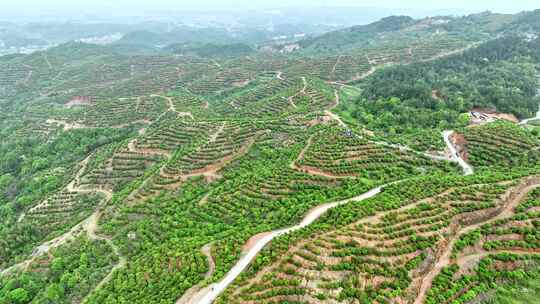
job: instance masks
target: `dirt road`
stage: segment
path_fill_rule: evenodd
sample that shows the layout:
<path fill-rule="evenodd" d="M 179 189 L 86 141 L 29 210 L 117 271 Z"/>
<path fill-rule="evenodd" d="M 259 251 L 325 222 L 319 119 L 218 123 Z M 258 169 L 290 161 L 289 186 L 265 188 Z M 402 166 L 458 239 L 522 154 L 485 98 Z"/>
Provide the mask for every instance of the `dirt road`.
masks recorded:
<path fill-rule="evenodd" d="M 373 189 L 361 195 L 345 200 L 330 203 L 318 206 L 309 211 L 298 225 L 289 228 L 277 230 L 266 233 L 261 237 L 247 242 L 251 245 L 247 246 L 245 251 L 240 259 L 231 269 L 222 280 L 217 283 L 213 284 L 193 295 L 190 299 L 186 299 L 180 304 L 211 304 L 248 266 L 258 253 L 271 241 L 275 238 L 280 236 L 303 228 L 313 223 L 332 208 L 352 202 L 356 202 L 368 199 L 373 197 L 380 193 L 384 186 Z"/>
<path fill-rule="evenodd" d="M 443 133 L 443 137 L 445 142 L 447 146 L 450 151 L 452 159 L 458 163 L 462 168 L 464 172 L 465 175 L 470 175 L 474 174 L 474 171 L 472 167 L 459 155 L 454 145 L 451 141 L 450 138 L 454 132 L 455 131 L 444 131 Z"/>
<path fill-rule="evenodd" d="M 451 264 L 451 257 L 455 242 L 462 236 L 483 226 L 505 218 L 511 217 L 514 213 L 513 211 L 526 196 L 532 191 L 540 186 L 540 177 L 535 180 L 533 180 L 532 184 L 527 183 L 523 183 L 509 190 L 507 199 L 498 215 L 484 221 L 466 227 L 458 228 L 457 232 L 453 235 L 448 243 L 444 248 L 444 250 L 435 264 L 425 277 L 422 278 L 419 292 L 414 304 L 423 304 L 428 291 L 431 287 L 433 280 L 441 271 L 444 268 Z"/>

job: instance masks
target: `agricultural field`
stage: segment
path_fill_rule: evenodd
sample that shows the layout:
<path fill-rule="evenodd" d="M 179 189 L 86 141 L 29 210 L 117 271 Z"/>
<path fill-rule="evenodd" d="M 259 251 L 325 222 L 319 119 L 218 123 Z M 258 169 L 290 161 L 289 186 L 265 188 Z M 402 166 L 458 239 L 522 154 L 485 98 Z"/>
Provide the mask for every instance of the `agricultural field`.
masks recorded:
<path fill-rule="evenodd" d="M 537 283 L 539 278 L 540 132 L 533 124 L 515 122 L 534 115 L 540 101 L 537 95 L 540 39 L 515 35 L 514 26 L 526 13 L 497 24 L 497 16 L 443 17 L 416 20 L 406 17 L 387 18 L 373 24 L 330 33 L 298 42 L 299 49 L 291 54 L 260 50 L 240 55 L 204 56 L 159 52 L 144 54 L 125 52 L 117 46 L 72 42 L 31 54 L 0 57 L 0 276 L 0 303 L 176 303 L 180 304 L 241 303 L 287 304 L 328 303 L 491 303 Z M 470 117 L 478 108 L 514 118 L 514 122 L 499 120 L 474 124 Z"/>
<path fill-rule="evenodd" d="M 254 267 L 226 292 L 217 303 L 268 303 L 283 301 L 303 303 L 332 303 L 356 300 L 363 302 L 446 303 L 461 299 L 469 299 L 476 293 L 489 289 L 489 274 L 502 278 L 509 277 L 523 265 L 536 268 L 538 262 L 534 242 L 520 241 L 510 223 L 522 218 L 526 222 L 532 218 L 531 225 L 520 225 L 523 238 L 531 239 L 534 228 L 534 212 L 523 217 L 523 211 L 534 207 L 534 196 L 540 186 L 538 177 L 518 177 L 508 180 L 499 180 L 500 176 L 486 176 L 478 180 L 458 178 L 452 180 L 415 182 L 414 190 L 401 183 L 391 186 L 378 198 L 374 198 L 364 204 L 353 204 L 330 213 L 315 226 L 279 240 L 264 252 L 254 263 Z M 509 236 L 505 238 L 505 232 L 495 227 L 489 230 L 495 223 L 508 229 Z M 489 237 L 489 231 L 497 232 L 495 237 Z M 485 231 L 486 236 L 478 235 Z"/>
<path fill-rule="evenodd" d="M 474 166 L 519 166 L 521 164 L 535 163 L 540 156 L 536 138 L 528 131 L 511 123 L 499 122 L 477 127 L 468 128 L 463 131 L 463 143 L 465 147 L 464 152 Z"/>
<path fill-rule="evenodd" d="M 308 144 L 295 165 L 299 169 L 314 175 L 321 175 L 336 178 L 351 177 L 373 179 L 388 181 L 396 180 L 403 176 L 420 174 L 432 171 L 448 169 L 448 165 L 443 162 L 437 162 L 422 154 L 405 151 L 393 146 L 378 143 L 365 138 L 359 138 L 343 129 L 322 130 L 322 131 L 313 135 L 309 140 Z"/>

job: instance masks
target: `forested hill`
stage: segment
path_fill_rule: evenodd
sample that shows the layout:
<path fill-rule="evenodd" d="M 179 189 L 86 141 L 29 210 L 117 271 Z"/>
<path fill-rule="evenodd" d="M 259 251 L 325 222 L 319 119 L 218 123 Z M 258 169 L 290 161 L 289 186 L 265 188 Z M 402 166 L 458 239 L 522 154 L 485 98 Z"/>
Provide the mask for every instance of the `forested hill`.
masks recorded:
<path fill-rule="evenodd" d="M 463 37 L 469 39 L 489 39 L 498 35 L 515 34 L 527 35 L 540 31 L 540 10 L 513 15 L 487 12 L 461 17 L 442 16 L 416 20 L 406 16 L 393 16 L 385 18 L 371 24 L 353 27 L 342 30 L 335 31 L 319 36 L 300 41 L 300 45 L 306 53 L 313 54 L 337 51 L 349 51 L 355 48 L 379 45 L 390 40 L 394 43 L 405 42 L 413 36 L 426 36 L 430 37 L 448 35 L 452 37 Z"/>
<path fill-rule="evenodd" d="M 359 84 L 364 88 L 363 97 L 367 99 L 368 105 L 378 99 L 389 99 L 393 97 L 400 98 L 402 106 L 435 111 L 445 108 L 457 114 L 468 111 L 474 108 L 494 108 L 501 112 L 514 114 L 519 118 L 525 118 L 533 116 L 538 110 L 538 99 L 536 95 L 538 85 L 537 72 L 536 68 L 540 62 L 540 51 L 537 47 L 538 40 L 528 42 L 519 37 L 513 36 L 493 40 L 458 55 L 450 56 L 444 59 L 423 63 L 394 67 L 382 70 Z M 425 119 L 418 119 L 414 116 L 410 116 L 410 124 L 424 124 Z M 397 114 L 408 115 L 411 111 L 402 108 L 395 110 Z M 425 125 L 435 127 L 438 121 L 434 120 Z"/>
<path fill-rule="evenodd" d="M 419 20 L 398 16 L 300 41 L 263 40 L 262 45 L 237 40 L 206 29 L 162 35 L 148 27 L 105 46 L 73 41 L 33 54 L 0 56 L 0 304 L 61 303 L 107 304 L 142 303 L 214 304 L 479 303 L 496 303 L 510 293 L 514 299 L 539 298 L 540 292 L 533 288 L 540 278 L 540 119 L 521 120 L 533 116 L 539 105 L 540 44 L 534 11 L 515 15 L 483 13 L 464 17 L 436 17 Z"/>
<path fill-rule="evenodd" d="M 357 81 L 356 85 L 361 89 L 361 93 L 350 104 L 342 106 L 342 115 L 349 117 L 372 130 L 393 138 L 398 142 L 422 146 L 425 138 L 442 131 L 446 128 L 455 128 L 469 123 L 465 114 L 475 109 L 488 109 L 495 112 L 512 114 L 521 119 L 532 117 L 537 113 L 540 101 L 538 96 L 540 55 L 538 46 L 539 40 L 528 40 L 521 36 L 507 36 L 502 38 L 491 40 L 475 48 L 470 49 L 462 53 L 431 61 L 390 67 L 377 71 L 370 77 Z"/>
<path fill-rule="evenodd" d="M 299 42 L 306 52 L 345 51 L 360 47 L 372 46 L 391 41 L 394 43 L 403 43 L 410 39 L 421 36 L 431 37 L 439 35 L 448 35 L 454 37 L 461 37 L 469 39 L 484 39 L 489 37 L 494 33 L 504 29 L 508 29 L 507 24 L 519 18 L 513 15 L 503 15 L 487 13 L 462 17 L 449 17 L 443 16 L 416 20 L 406 16 L 393 16 L 384 18 L 377 22 L 371 24 L 353 27 L 328 33 L 323 35 Z"/>
<path fill-rule="evenodd" d="M 510 28 L 514 30 L 524 32 L 528 32 L 532 31 L 539 32 L 540 30 L 540 9 L 531 12 L 527 12 L 517 15 L 516 20 L 512 24 Z"/>
<path fill-rule="evenodd" d="M 374 33 L 374 34 L 400 30 L 412 25 L 416 22 L 413 18 L 406 16 L 392 16 L 381 19 L 382 20 L 367 25 L 350 27 L 350 31 L 353 32 Z"/>

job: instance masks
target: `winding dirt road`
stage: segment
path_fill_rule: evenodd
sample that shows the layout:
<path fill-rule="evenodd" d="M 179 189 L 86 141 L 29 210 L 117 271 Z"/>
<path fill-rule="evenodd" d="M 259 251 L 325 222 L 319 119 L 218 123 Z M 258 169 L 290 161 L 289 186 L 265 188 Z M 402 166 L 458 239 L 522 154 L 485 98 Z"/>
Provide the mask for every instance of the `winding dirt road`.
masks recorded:
<path fill-rule="evenodd" d="M 369 142 L 391 148 L 397 149 L 403 151 L 410 152 L 420 156 L 426 157 L 433 160 L 438 161 L 443 161 L 460 162 L 456 158 L 450 157 L 441 156 L 415 150 L 405 145 L 394 144 L 382 141 L 372 140 L 368 140 Z M 338 115 L 334 113 L 329 110 L 325 110 L 325 114 L 332 119 L 337 121 L 340 126 L 348 130 L 352 130 L 348 126 Z M 326 175 L 327 177 L 334 178 L 340 178 L 335 176 L 330 175 Z M 301 170 L 299 169 L 295 164 L 295 169 Z M 467 165 L 470 170 L 473 168 Z M 321 175 L 319 172 L 314 175 Z M 297 161 L 301 159 L 302 158 L 298 158 Z M 470 173 L 466 175 L 473 174 Z M 300 155 L 303 156 L 303 154 Z"/>
<path fill-rule="evenodd" d="M 342 55 L 339 55 L 334 65 L 333 66 L 331 73 L 330 73 L 331 75 L 335 74 L 337 66 L 339 65 L 340 61 L 341 61 Z"/>
<path fill-rule="evenodd" d="M 453 158 L 449 158 L 444 156 L 440 156 L 418 151 L 404 145 L 392 144 L 387 142 L 381 141 L 369 140 L 370 142 L 392 148 L 413 153 L 422 156 L 429 158 L 436 161 L 454 161 L 460 163 L 457 159 Z M 338 122 L 339 126 L 348 130 L 351 130 L 347 124 L 335 113 L 334 114 L 331 110 L 338 106 L 340 102 L 339 92 L 335 89 L 335 104 L 329 109 L 324 111 L 325 115 Z M 471 171 L 468 175 L 472 174 L 472 167 L 467 165 Z M 449 137 L 452 133 L 448 134 Z M 447 136 L 444 133 L 443 136 Z M 447 132 L 452 132 L 451 130 Z"/>
<path fill-rule="evenodd" d="M 46 122 L 48 124 L 54 124 L 62 126 L 64 131 L 67 131 L 73 129 L 87 129 L 94 128 L 77 123 L 70 123 L 65 121 L 53 119 L 47 119 Z"/>
<path fill-rule="evenodd" d="M 533 121 L 540 120 L 540 107 L 539 110 L 536 114 L 535 117 L 530 118 L 522 120 L 519 124 L 520 125 L 526 125 L 530 122 Z"/>
<path fill-rule="evenodd" d="M 381 68 L 394 65 L 397 63 L 390 62 L 382 64 L 377 65 L 376 61 L 370 59 L 368 55 L 366 55 L 368 62 L 371 66 L 370 70 L 367 71 L 362 74 L 358 74 L 354 77 L 348 80 L 341 82 L 334 82 L 334 84 L 349 84 L 361 80 L 370 76 L 374 73 Z M 429 58 L 422 60 L 414 62 L 404 63 L 399 64 L 407 65 L 418 62 L 428 62 L 436 60 L 442 58 L 457 54 L 462 53 L 480 44 L 481 43 L 474 43 L 463 48 L 437 54 Z M 332 73 L 335 73 L 335 68 L 339 62 L 340 58 L 339 58 L 332 70 Z M 409 51 L 412 55 L 412 48 L 407 50 Z"/>
<path fill-rule="evenodd" d="M 389 185 L 387 185 L 375 188 L 368 192 L 356 197 L 346 200 L 325 204 L 314 208 L 308 212 L 300 224 L 289 228 L 272 231 L 253 236 L 244 246 L 245 250 L 241 258 L 230 270 L 222 280 L 196 292 L 186 293 L 177 304 L 211 304 L 249 265 L 259 252 L 269 243 L 275 238 L 283 235 L 303 228 L 311 224 L 332 208 L 354 201 L 361 201 L 375 196 L 380 193 L 383 188 Z M 417 298 L 422 301 L 433 279 L 450 260 L 451 250 L 451 245 L 448 250 L 444 252 L 437 264 L 423 281 L 422 290 L 423 294 Z M 295 163 L 302 158 L 309 147 L 315 135 L 312 135 L 308 140 L 305 147 L 302 150 L 296 160 L 291 163 L 291 168 L 298 169 Z M 440 160 L 449 160 L 446 158 L 429 155 L 410 149 L 412 151 Z M 463 166 L 465 175 L 472 174 L 472 167 L 468 166 Z M 445 139 L 448 139 L 452 132 L 445 133 Z M 455 152 L 455 147 L 449 145 L 450 150 Z M 397 146 L 401 149 L 407 149 L 407 147 Z M 466 164 L 460 157 L 461 162 Z M 460 162 L 456 157 L 455 161 Z M 395 145 L 385 144 L 390 145 L 396 147 Z M 392 184 L 401 182 L 399 181 Z"/>
<path fill-rule="evenodd" d="M 319 176 L 328 178 L 333 179 L 339 179 L 354 178 L 354 175 L 343 175 L 341 176 L 328 173 L 321 170 L 317 168 L 305 166 L 300 166 L 296 164 L 304 157 L 304 156 L 307 151 L 311 145 L 315 134 L 309 137 L 306 144 L 298 156 L 289 166 L 291 169 L 299 171 L 306 172 L 311 175 Z"/>
<path fill-rule="evenodd" d="M 289 228 L 273 231 L 266 233 L 261 237 L 255 236 L 256 240 L 247 241 L 251 244 L 243 254 L 241 258 L 225 276 L 222 280 L 217 283 L 211 285 L 197 293 L 188 299 L 184 299 L 182 303 L 197 304 L 211 304 L 249 265 L 258 253 L 271 241 L 275 238 L 294 231 L 307 227 L 331 209 L 351 202 L 359 202 L 373 197 L 379 194 L 383 188 L 389 185 L 385 185 L 373 189 L 361 195 L 345 200 L 330 203 L 318 206 L 309 211 L 301 222 L 297 225 Z"/>
<path fill-rule="evenodd" d="M 339 125 L 343 128 L 349 129 L 348 127 L 337 114 L 333 113 L 331 110 L 339 106 L 340 100 L 340 98 L 338 90 L 336 90 L 334 91 L 335 99 L 334 104 L 328 109 L 324 112 L 326 116 L 330 117 L 333 120 L 337 121 Z"/>
<path fill-rule="evenodd" d="M 524 200 L 529 193 L 535 189 L 540 187 L 540 178 L 535 178 L 531 180 L 526 180 L 519 185 L 507 191 L 506 196 L 502 199 L 503 204 L 497 216 L 492 217 L 487 220 L 471 225 L 464 227 L 458 227 L 457 230 L 444 248 L 444 250 L 431 270 L 422 279 L 419 292 L 414 304 L 420 304 L 424 303 L 427 293 L 430 288 L 435 277 L 440 273 L 442 269 L 450 265 L 452 261 L 451 257 L 455 242 L 463 235 L 478 229 L 484 225 L 492 223 L 496 221 L 510 217 L 514 214 L 513 210 Z"/>
<path fill-rule="evenodd" d="M 80 168 L 73 180 L 66 186 L 64 190 L 69 192 L 84 193 L 101 193 L 106 197 L 97 207 L 96 211 L 87 218 L 62 235 L 52 240 L 46 242 L 36 247 L 31 254 L 29 259 L 13 266 L 0 272 L 1 276 L 16 270 L 25 269 L 40 256 L 50 252 L 50 250 L 58 247 L 74 239 L 82 233 L 86 232 L 89 238 L 95 240 L 105 240 L 109 244 L 120 259 L 118 264 L 113 269 L 110 273 L 116 269 L 125 265 L 126 261 L 122 256 L 117 248 L 110 239 L 96 235 L 96 231 L 98 226 L 98 220 L 101 214 L 101 208 L 112 199 L 113 195 L 110 191 L 99 188 L 80 188 L 78 184 L 87 167 L 89 161 L 91 157 L 91 155 L 79 163 Z M 34 209 L 47 204 L 48 200 L 45 201 L 28 211 L 28 212 L 32 212 Z M 22 214 L 18 221 L 23 221 L 25 214 Z"/>
<path fill-rule="evenodd" d="M 188 117 L 193 120 L 194 120 L 194 117 L 191 112 L 182 112 L 177 110 L 175 105 L 174 104 L 173 99 L 174 98 L 160 95 L 154 95 L 149 95 L 152 97 L 158 97 L 167 100 L 168 110 L 168 111 L 173 112 L 178 116 L 181 117 Z"/>
<path fill-rule="evenodd" d="M 64 131 L 72 130 L 73 129 L 97 129 L 101 127 L 93 126 L 89 126 L 73 122 L 69 122 L 61 120 L 51 119 L 47 119 L 46 122 L 48 124 L 54 124 L 62 126 Z M 110 126 L 107 128 L 120 129 L 121 129 L 129 126 L 135 124 L 151 124 L 152 122 L 151 121 L 144 119 L 140 119 L 142 120 L 138 120 L 123 124 Z M 164 112 L 160 117 L 165 114 L 168 112 Z"/>
<path fill-rule="evenodd" d="M 287 99 L 289 103 L 293 108 L 297 108 L 297 106 L 294 102 L 294 98 L 302 94 L 306 94 L 307 84 L 306 78 L 304 77 L 302 77 L 303 84 L 303 88 L 297 93 L 287 98 Z M 281 77 L 281 75 L 279 76 Z M 281 79 L 283 78 L 279 78 Z M 283 98 L 285 98 L 284 96 Z"/>
<path fill-rule="evenodd" d="M 188 304 L 195 303 L 201 300 L 201 296 L 205 293 L 203 292 L 209 287 L 203 288 L 199 285 L 195 285 L 184 293 L 184 295 L 178 300 L 177 300 L 176 304 Z M 208 279 L 212 277 L 215 271 L 215 262 L 212 256 L 211 250 L 212 248 L 212 243 L 206 245 L 201 249 L 201 253 L 206 256 L 209 268 L 207 272 L 203 278 Z"/>
<path fill-rule="evenodd" d="M 112 279 L 114 272 L 126 266 L 127 264 L 127 260 L 121 253 L 118 247 L 114 244 L 110 238 L 105 237 L 97 235 L 96 233 L 98 226 L 99 219 L 102 215 L 101 211 L 97 211 L 91 216 L 84 227 L 84 229 L 87 233 L 89 239 L 94 240 L 101 240 L 106 242 L 112 248 L 115 255 L 119 257 L 119 260 L 117 264 L 113 266 L 113 267 L 104 279 L 90 292 L 87 295 L 80 303 L 86 303 L 90 295 L 101 288 Z"/>

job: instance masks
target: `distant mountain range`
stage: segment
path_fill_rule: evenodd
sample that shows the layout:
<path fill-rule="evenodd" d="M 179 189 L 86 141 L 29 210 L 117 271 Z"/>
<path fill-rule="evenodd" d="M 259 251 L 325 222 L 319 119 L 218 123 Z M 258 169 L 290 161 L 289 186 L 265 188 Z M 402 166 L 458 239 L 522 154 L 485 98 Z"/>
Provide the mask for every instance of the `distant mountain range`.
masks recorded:
<path fill-rule="evenodd" d="M 0 15 L 0 20 L 5 20 L 13 22 L 34 22 L 38 17 L 41 21 L 50 22 L 103 23 L 121 23 L 126 24 L 143 22 L 149 20 L 168 22 L 193 23 L 205 26 L 218 24 L 223 25 L 235 25 L 240 24 L 254 26 L 267 25 L 268 23 L 281 24 L 291 23 L 296 24 L 328 24 L 342 26 L 350 26 L 370 23 L 391 15 L 406 15 L 416 18 L 423 18 L 428 16 L 451 15 L 464 15 L 478 12 L 477 11 L 457 8 L 442 9 L 438 10 L 410 9 L 405 8 L 395 9 L 376 7 L 346 7 L 329 6 L 325 7 L 293 7 L 259 10 L 211 11 L 196 11 L 174 10 L 175 9 L 146 11 L 144 13 L 133 11 L 128 8 L 126 10 L 113 12 L 107 11 L 71 11 L 60 12 L 42 10 L 34 12 L 30 10 L 12 12 L 4 10 Z"/>
<path fill-rule="evenodd" d="M 79 41 L 101 44 L 113 44 L 124 50 L 128 48 L 137 52 L 160 52 L 163 48 L 174 45 L 164 50 L 192 49 L 194 43 L 198 49 L 201 44 L 225 45 L 230 44 L 245 44 L 252 48 L 271 45 L 284 45 L 298 42 L 302 49 L 315 49 L 319 52 L 330 49 L 348 49 L 368 45 L 385 33 L 396 33 L 408 27 L 439 33 L 464 32 L 462 27 L 467 27 L 467 32 L 497 32 L 503 27 L 507 30 L 518 30 L 525 33 L 529 28 L 540 28 L 540 22 L 537 18 L 538 12 L 526 12 L 514 15 L 485 12 L 464 16 L 457 16 L 467 11 L 461 10 L 425 11 L 420 10 L 369 8 L 355 8 L 333 7 L 332 8 L 290 9 L 283 9 L 237 13 L 218 12 L 198 13 L 156 13 L 153 17 L 125 19 L 121 17 L 109 20 L 105 18 L 100 20 L 82 18 L 78 21 L 44 21 L 28 23 L 0 22 L 0 54 L 5 54 L 21 52 L 26 53 L 71 41 Z M 436 14 L 443 17 L 427 17 Z"/>

